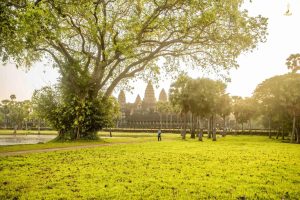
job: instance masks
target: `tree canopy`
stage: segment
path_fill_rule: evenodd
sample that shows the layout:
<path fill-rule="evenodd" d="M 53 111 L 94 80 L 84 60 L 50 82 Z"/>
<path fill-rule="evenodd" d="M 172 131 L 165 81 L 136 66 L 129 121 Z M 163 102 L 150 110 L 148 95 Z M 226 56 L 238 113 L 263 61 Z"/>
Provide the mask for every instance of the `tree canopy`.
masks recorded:
<path fill-rule="evenodd" d="M 52 127 L 59 131 L 59 139 L 66 140 L 81 139 L 79 138 L 92 139 L 97 138 L 96 132 L 104 127 L 110 127 L 114 126 L 119 115 L 119 106 L 116 100 L 112 97 L 103 98 L 100 95 L 92 101 L 79 99 L 75 97 L 70 98 L 69 102 L 65 102 L 62 96 L 62 92 L 59 87 L 54 88 L 48 87 L 44 87 L 41 89 L 35 91 L 32 100 L 33 108 L 38 115 L 47 119 Z"/>
<path fill-rule="evenodd" d="M 266 39 L 267 19 L 260 16 L 254 17 L 249 16 L 247 11 L 240 9 L 244 0 L 227 1 L 211 0 L 207 1 L 191 0 L 95 0 L 25 0 L 19 1 L 9 0 L 0 3 L 0 56 L 4 62 L 13 61 L 19 66 L 30 66 L 37 61 L 46 60 L 52 62 L 52 66 L 58 69 L 60 73 L 60 85 L 64 104 L 71 104 L 75 98 L 76 103 L 83 102 L 96 103 L 95 110 L 100 104 L 99 96 L 105 101 L 117 86 L 123 83 L 127 83 L 127 79 L 137 77 L 154 77 L 163 70 L 169 72 L 180 72 L 180 63 L 184 62 L 187 66 L 200 68 L 227 69 L 238 66 L 236 60 L 240 54 L 251 50 Z M 72 132 L 80 130 L 90 130 L 78 128 L 86 126 L 78 121 L 79 117 L 87 114 L 82 113 L 75 117 L 69 112 L 62 112 L 74 120 L 68 128 Z M 165 62 L 164 66 L 158 66 L 158 62 L 162 57 Z M 92 123 L 95 118 L 91 117 L 88 123 Z M 90 116 L 100 116 L 101 112 L 100 113 Z M 88 111 L 81 108 L 80 112 Z"/>
<path fill-rule="evenodd" d="M 189 112 L 192 113 L 193 117 L 198 117 L 202 118 L 206 117 L 208 118 L 212 118 L 213 124 L 212 122 L 213 127 L 215 126 L 214 121 L 215 116 L 218 114 L 222 115 L 222 116 L 230 114 L 229 105 L 230 104 L 229 97 L 225 92 L 226 86 L 223 82 L 219 81 L 212 80 L 207 78 L 203 78 L 193 79 L 187 76 L 182 75 L 171 85 L 170 90 L 170 100 L 173 106 L 176 106 L 180 108 L 182 113 L 185 115 Z M 216 138 L 214 136 L 214 141 Z M 223 107 L 224 109 L 220 108 Z M 194 130 L 191 131 L 194 132 Z"/>
<path fill-rule="evenodd" d="M 266 80 L 259 84 L 255 90 L 254 95 L 255 98 L 260 105 L 262 112 L 263 116 L 270 118 L 270 120 L 274 119 L 278 123 L 282 124 L 287 122 L 287 120 L 291 120 L 287 123 L 293 126 L 291 139 L 292 143 L 295 139 L 294 136 L 297 136 L 296 139 L 299 144 L 300 140 L 299 120 L 300 112 L 300 74 L 294 73 L 289 74 L 275 76 Z M 298 133 L 298 135 L 295 134 Z"/>
<path fill-rule="evenodd" d="M 236 58 L 243 52 L 251 50 L 261 41 L 265 40 L 267 20 L 261 16 L 255 17 L 248 16 L 247 12 L 241 10 L 242 0 L 233 1 L 163 0 L 121 0 L 117 1 L 101 0 L 92 1 L 80 0 L 45 0 L 39 1 L 26 0 L 22 1 L 7 1 L 0 4 L 1 30 L 1 46 L 0 55 L 6 61 L 9 57 L 20 66 L 29 66 L 33 63 L 46 57 L 54 62 L 53 66 L 59 68 L 62 80 L 68 89 L 82 96 L 91 95 L 96 97 L 100 89 L 109 96 L 113 90 L 122 80 L 133 77 L 140 73 L 144 74 L 157 73 L 159 69 L 156 64 L 160 57 L 164 57 L 167 62 L 164 69 L 170 71 L 178 70 L 178 61 L 183 60 L 195 66 L 219 68 L 226 69 L 237 66 Z"/>

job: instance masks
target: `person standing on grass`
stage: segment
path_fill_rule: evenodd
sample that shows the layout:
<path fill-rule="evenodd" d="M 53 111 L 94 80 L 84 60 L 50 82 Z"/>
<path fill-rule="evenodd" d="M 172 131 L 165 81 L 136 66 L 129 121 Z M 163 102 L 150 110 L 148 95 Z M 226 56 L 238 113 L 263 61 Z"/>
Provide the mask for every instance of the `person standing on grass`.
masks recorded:
<path fill-rule="evenodd" d="M 161 129 L 159 129 L 157 135 L 158 133 L 157 137 L 158 135 L 158 141 L 161 141 Z"/>

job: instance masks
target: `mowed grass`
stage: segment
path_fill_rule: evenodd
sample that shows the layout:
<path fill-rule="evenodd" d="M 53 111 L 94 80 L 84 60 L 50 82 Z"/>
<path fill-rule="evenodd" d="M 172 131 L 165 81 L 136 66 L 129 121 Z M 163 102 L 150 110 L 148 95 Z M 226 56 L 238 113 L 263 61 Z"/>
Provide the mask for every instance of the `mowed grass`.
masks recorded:
<path fill-rule="evenodd" d="M 127 143 L 133 143 L 148 142 L 152 142 L 157 140 L 156 134 L 152 133 L 129 133 L 113 132 L 112 137 L 109 137 L 109 133 L 105 132 L 98 132 L 99 138 L 101 139 L 92 141 L 86 140 L 71 141 L 59 142 L 53 140 L 46 143 L 36 144 L 30 144 L 10 145 L 0 146 L 0 153 L 10 152 L 23 151 L 33 150 L 46 149 L 58 148 L 75 147 L 79 146 L 98 145 L 104 144 Z M 163 137 L 164 140 L 169 140 L 178 139 L 178 134 L 164 134 Z"/>
<path fill-rule="evenodd" d="M 177 135 L 178 139 L 150 142 L 118 145 L 78 150 L 30 154 L 19 156 L 0 157 L 0 199 L 240 199 L 244 198 L 249 199 L 300 199 L 300 146 L 295 144 L 283 143 L 263 137 L 255 136 L 228 136 L 224 138 L 218 138 L 217 143 L 206 139 L 203 143 L 190 139 L 183 141 Z"/>

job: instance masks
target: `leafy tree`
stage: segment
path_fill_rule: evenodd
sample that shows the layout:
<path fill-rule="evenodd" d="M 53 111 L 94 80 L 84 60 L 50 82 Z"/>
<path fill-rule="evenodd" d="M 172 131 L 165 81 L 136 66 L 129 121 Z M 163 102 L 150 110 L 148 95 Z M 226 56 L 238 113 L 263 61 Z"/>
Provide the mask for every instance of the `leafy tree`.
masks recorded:
<path fill-rule="evenodd" d="M 185 75 L 182 75 L 178 77 L 178 78 L 175 82 L 171 84 L 169 92 L 169 98 L 171 103 L 173 107 L 178 108 L 179 108 L 180 112 L 181 115 L 183 119 L 182 134 L 182 139 L 185 139 L 186 135 L 187 123 L 187 115 L 190 110 L 190 107 L 188 99 L 189 97 L 189 92 L 187 88 L 188 87 L 188 83 L 191 78 Z"/>
<path fill-rule="evenodd" d="M 14 95 L 10 95 L 11 101 L 8 102 L 7 107 L 9 112 L 8 113 L 8 117 L 10 122 L 14 129 L 14 134 L 16 134 L 18 129 L 22 126 L 22 122 L 24 121 L 24 118 L 26 118 L 27 112 L 25 109 L 24 104 L 24 102 L 16 101 L 16 96 Z"/>
<path fill-rule="evenodd" d="M 289 120 L 290 118 L 290 123 L 292 128 L 291 133 L 291 142 L 295 142 L 300 143 L 300 131 L 299 127 L 300 105 L 300 74 L 295 73 L 285 74 L 286 75 L 275 76 L 271 78 L 266 80 L 257 86 L 254 95 L 262 107 L 266 108 L 263 114 L 265 116 L 278 116 L 279 122 L 282 121 Z"/>
<path fill-rule="evenodd" d="M 224 85 L 220 82 L 205 78 L 200 78 L 198 79 L 193 79 L 189 81 L 189 89 L 188 93 L 190 94 L 189 99 L 189 103 L 191 112 L 196 116 L 201 117 L 199 118 L 207 117 L 211 119 L 212 121 L 214 117 L 215 117 L 217 108 L 217 104 L 219 97 L 219 95 L 224 92 L 219 90 L 219 89 L 223 90 L 224 89 L 225 91 L 225 87 L 218 87 Z M 209 139 L 210 137 L 210 130 L 209 132 Z"/>
<path fill-rule="evenodd" d="M 220 103 L 225 94 L 226 84 L 220 81 L 213 81 L 211 84 L 211 90 L 214 94 L 212 101 L 211 117 L 212 119 L 212 131 L 213 141 L 216 141 L 216 123 L 215 125 L 216 115 L 219 114 L 220 114 Z"/>
<path fill-rule="evenodd" d="M 1 104 L 0 105 L 0 120 L 1 128 L 2 126 L 5 122 L 5 118 L 4 114 L 2 110 L 3 108 Z"/>
<path fill-rule="evenodd" d="M 287 58 L 286 62 L 286 66 L 287 64 L 288 69 L 292 70 L 292 73 L 295 73 L 300 70 L 300 54 L 292 54 Z"/>
<path fill-rule="evenodd" d="M 235 98 L 233 108 L 235 118 L 238 123 L 242 124 L 242 131 L 244 131 L 244 123 L 246 123 L 248 122 L 250 126 L 250 132 L 251 130 L 251 119 L 252 119 L 256 116 L 257 110 L 257 108 L 255 104 L 255 100 L 252 98 L 246 98 L 244 99 L 240 97 L 239 98 Z"/>
<path fill-rule="evenodd" d="M 220 97 L 217 108 L 218 109 L 218 113 L 223 119 L 224 124 L 223 125 L 223 136 L 227 135 L 226 134 L 226 117 L 230 115 L 232 111 L 232 101 L 231 97 L 227 94 L 225 94 Z"/>
<path fill-rule="evenodd" d="M 59 69 L 63 91 L 79 102 L 98 101 L 99 95 L 105 100 L 119 84 L 126 83 L 126 79 L 141 76 L 157 75 L 160 70 L 156 63 L 163 56 L 167 62 L 163 69 L 169 72 L 179 71 L 177 63 L 185 60 L 191 66 L 211 67 L 215 69 L 226 69 L 237 66 L 236 58 L 242 53 L 251 50 L 256 47 L 257 43 L 265 40 L 267 20 L 261 16 L 255 17 L 249 17 L 246 11 L 241 11 L 242 0 L 233 1 L 163 0 L 137 0 L 133 1 L 121 0 L 117 1 L 105 0 L 88 1 L 84 0 L 71 0 L 67 2 L 63 0 L 37 0 L 9 1 L 0 2 L 0 55 L 4 61 L 11 59 L 19 66 L 31 66 L 34 62 L 45 59 L 53 61 L 53 66 Z M 64 102 L 70 102 L 67 97 Z"/>
<path fill-rule="evenodd" d="M 173 105 L 178 105 L 181 109 L 183 113 L 191 112 L 194 119 L 198 117 L 202 118 L 204 117 L 208 117 L 212 119 L 213 129 L 213 140 L 216 141 L 216 132 L 215 127 L 214 120 L 218 112 L 221 100 L 225 94 L 225 90 L 226 86 L 224 83 L 205 78 L 192 79 L 186 76 L 181 76 L 176 82 L 171 85 L 170 92 L 170 99 Z M 192 125 L 191 136 L 193 138 L 195 138 L 195 127 L 196 126 Z"/>
<path fill-rule="evenodd" d="M 22 102 L 22 107 L 24 114 L 24 119 L 23 119 L 25 123 L 25 129 L 28 130 L 28 122 L 31 117 L 32 111 L 32 106 L 31 101 L 27 100 L 26 100 Z"/>
<path fill-rule="evenodd" d="M 7 128 L 8 124 L 8 119 L 9 109 L 8 105 L 10 101 L 7 99 L 3 100 L 2 99 L 1 113 L 3 114 L 4 118 L 5 129 Z"/>
<path fill-rule="evenodd" d="M 44 87 L 42 89 L 35 91 L 32 98 L 33 106 L 34 110 L 41 116 L 45 117 L 51 124 L 53 128 L 59 130 L 59 135 L 58 139 L 66 140 L 81 139 L 79 138 L 93 139 L 97 138 L 96 132 L 104 127 L 110 127 L 114 125 L 117 119 L 119 110 L 118 104 L 116 100 L 112 97 L 104 98 L 100 96 L 92 101 L 88 99 L 84 99 L 82 100 L 75 97 L 68 97 L 69 99 L 68 103 L 62 100 L 67 97 L 63 97 L 59 88 Z"/>

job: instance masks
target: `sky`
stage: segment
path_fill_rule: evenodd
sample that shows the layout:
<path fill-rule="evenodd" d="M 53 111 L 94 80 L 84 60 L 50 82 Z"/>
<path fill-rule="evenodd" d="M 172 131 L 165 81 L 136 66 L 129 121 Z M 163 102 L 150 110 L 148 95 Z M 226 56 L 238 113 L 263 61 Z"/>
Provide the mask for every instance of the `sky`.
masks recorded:
<path fill-rule="evenodd" d="M 259 14 L 268 18 L 268 34 L 266 43 L 260 43 L 256 49 L 249 53 L 241 55 L 238 57 L 239 68 L 230 70 L 231 83 L 228 83 L 227 92 L 232 95 L 247 97 L 251 96 L 256 86 L 264 80 L 273 76 L 288 73 L 285 63 L 287 57 L 291 54 L 300 53 L 300 0 L 252 0 L 252 4 L 249 0 L 245 0 L 244 8 L 248 10 L 250 15 L 255 16 Z M 30 99 L 34 90 L 46 85 L 55 84 L 59 75 L 56 70 L 42 63 L 35 64 L 30 70 L 18 69 L 12 64 L 8 64 L 4 66 L 0 62 L 0 100 L 8 99 L 11 94 L 15 94 L 18 100 Z M 132 84 L 133 90 L 129 92 L 125 91 L 127 102 L 133 102 L 138 94 L 143 98 L 146 84 L 143 80 Z M 163 88 L 168 91 L 171 80 L 169 79 L 159 80 L 159 82 L 155 87 L 156 98 L 158 98 L 160 90 Z M 194 78 L 208 76 L 212 76 L 200 70 L 196 71 L 190 71 L 188 74 Z M 290 11 L 293 15 L 287 16 L 284 15 L 287 9 L 288 3 L 290 6 Z M 114 95 L 118 96 L 118 91 L 115 91 Z"/>

